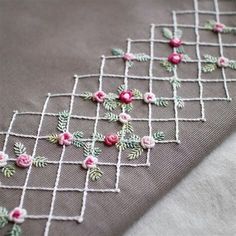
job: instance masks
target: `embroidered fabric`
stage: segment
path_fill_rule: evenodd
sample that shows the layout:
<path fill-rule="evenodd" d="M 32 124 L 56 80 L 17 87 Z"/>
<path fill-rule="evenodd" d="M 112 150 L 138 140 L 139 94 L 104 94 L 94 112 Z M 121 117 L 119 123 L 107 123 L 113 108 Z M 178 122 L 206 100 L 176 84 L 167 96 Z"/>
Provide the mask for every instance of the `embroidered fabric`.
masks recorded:
<path fill-rule="evenodd" d="M 89 90 L 93 93 L 100 91 L 113 93 L 120 85 L 124 84 L 124 89 L 134 88 L 140 90 L 143 95 L 147 93 L 157 96 L 156 104 L 150 103 L 144 103 L 143 98 L 134 100 L 130 120 L 136 133 L 141 137 L 152 137 L 156 130 L 165 132 L 165 139 L 156 140 L 156 147 L 159 152 L 159 158 L 165 158 L 166 148 L 174 148 L 173 155 L 182 146 L 174 146 L 182 141 L 181 132 L 186 132 L 187 127 L 191 127 L 193 122 L 206 121 L 207 111 L 205 107 L 221 103 L 225 107 L 225 102 L 231 100 L 228 84 L 236 81 L 234 77 L 227 77 L 227 68 L 223 67 L 217 68 L 218 78 L 213 74 L 207 78 L 203 77 L 202 64 L 209 62 L 202 58 L 201 45 L 219 49 L 219 57 L 225 57 L 224 47 L 229 48 L 236 47 L 235 43 L 223 43 L 221 34 L 211 36 L 219 38 L 217 43 L 201 42 L 200 37 L 200 30 L 207 30 L 200 23 L 200 17 L 206 15 L 214 16 L 219 23 L 221 16 L 235 16 L 236 12 L 220 12 L 217 0 L 213 1 L 214 11 L 199 10 L 199 0 L 194 0 L 194 10 L 172 11 L 173 24 L 151 24 L 150 33 L 146 39 L 128 39 L 125 54 L 102 56 L 99 74 L 74 75 L 75 80 L 72 90 L 65 93 L 58 93 L 48 94 L 41 111 L 15 111 L 7 130 L 0 133 L 4 138 L 2 152 L 9 154 L 8 162 L 15 162 L 13 155 L 13 147 L 16 142 L 27 143 L 27 153 L 34 158 L 38 155 L 47 158 L 47 166 L 43 168 L 36 168 L 31 164 L 28 169 L 21 170 L 17 169 L 13 179 L 1 178 L 1 187 L 5 198 L 11 191 L 18 192 L 14 207 L 27 208 L 26 222 L 30 220 L 44 222 L 42 231 L 45 236 L 54 231 L 54 222 L 82 222 L 86 217 L 86 210 L 99 200 L 102 213 L 106 208 L 106 202 L 102 202 L 103 195 L 108 194 L 114 199 L 112 195 L 123 191 L 127 194 L 127 189 L 132 186 L 122 186 L 120 182 L 132 176 L 131 172 L 140 177 L 140 181 L 146 180 L 145 173 L 150 170 L 138 171 L 148 167 L 158 160 L 149 148 L 138 157 L 131 160 L 127 159 L 128 154 L 127 150 L 117 149 L 113 146 L 107 147 L 96 138 L 95 133 L 116 133 L 120 131 L 120 123 L 108 123 L 109 119 L 105 116 L 106 110 L 100 102 L 84 101 L 84 92 Z M 63 131 L 72 133 L 78 131 L 83 131 L 85 141 L 91 143 L 91 150 L 98 146 L 102 151 L 96 164 L 103 172 L 102 178 L 97 181 L 91 181 L 89 167 L 86 171 L 80 168 L 84 160 L 83 151 L 72 145 L 68 146 L 58 146 L 48 142 L 51 133 L 56 133 L 58 118 L 63 111 L 68 111 L 68 119 L 63 126 Z M 195 54 L 185 60 L 186 64 L 174 65 L 170 72 L 165 72 L 162 67 L 158 67 L 161 61 L 165 61 L 170 53 L 178 51 L 169 47 L 163 54 L 157 48 L 169 44 L 169 40 L 163 39 L 160 33 L 164 27 L 172 28 L 174 36 L 180 27 L 183 31 L 191 29 L 194 33 L 194 42 L 182 36 L 183 44 L 187 52 L 187 46 L 194 46 Z M 177 22 L 182 15 L 194 15 L 194 21 L 192 25 Z M 192 64 L 197 68 L 196 74 L 183 73 L 183 69 Z M 22 126 L 22 121 L 33 119 L 31 130 Z M 121 72 L 109 72 L 109 62 L 114 63 Z M 138 44 L 147 45 L 147 51 L 140 50 L 136 53 L 135 48 Z M 38 201 L 33 204 L 29 202 L 33 195 L 38 199 L 52 199 L 49 201 Z M 158 171 L 156 164 L 154 169 L 150 167 L 151 171 Z M 201 127 L 204 123 L 200 123 L 195 127 Z M 163 171 L 169 172 L 167 165 Z M 220 86 L 213 89 L 207 86 Z M 42 212 L 40 203 L 44 205 Z M 172 158 L 173 164 L 178 165 Z M 120 114 L 114 111 L 115 116 Z M 130 58 L 130 54 L 136 56 Z M 124 106 L 122 112 L 126 112 Z M 140 52 L 145 53 L 140 56 Z"/>

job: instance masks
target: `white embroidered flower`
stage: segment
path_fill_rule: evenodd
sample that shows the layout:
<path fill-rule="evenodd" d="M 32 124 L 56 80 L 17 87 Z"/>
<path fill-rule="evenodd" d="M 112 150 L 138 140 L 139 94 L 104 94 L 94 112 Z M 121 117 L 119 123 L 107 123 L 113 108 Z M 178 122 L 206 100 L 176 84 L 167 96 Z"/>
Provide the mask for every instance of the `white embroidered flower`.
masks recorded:
<path fill-rule="evenodd" d="M 27 216 L 27 211 L 24 209 L 18 207 L 14 208 L 9 214 L 8 217 L 9 221 L 10 221 L 17 223 L 23 223 L 25 219 L 26 214 Z"/>
<path fill-rule="evenodd" d="M 119 116 L 119 121 L 122 123 L 128 123 L 130 121 L 131 117 L 129 114 L 125 113 L 120 113 Z"/>
<path fill-rule="evenodd" d="M 0 167 L 2 167 L 6 165 L 7 165 L 7 160 L 9 159 L 8 155 L 3 152 L 0 152 Z"/>
<path fill-rule="evenodd" d="M 150 92 L 146 92 L 144 95 L 144 101 L 147 103 L 151 103 L 155 102 L 156 98 L 155 94 Z"/>
<path fill-rule="evenodd" d="M 85 169 L 92 168 L 96 167 L 96 165 L 98 161 L 98 160 L 97 158 L 92 156 L 91 154 L 89 157 L 88 155 L 84 161 L 83 160 L 82 167 Z"/>
<path fill-rule="evenodd" d="M 217 65 L 220 67 L 227 67 L 229 64 L 229 59 L 225 57 L 219 57 L 217 61 Z"/>
<path fill-rule="evenodd" d="M 152 137 L 148 136 L 144 136 L 143 138 L 142 136 L 141 142 L 141 146 L 145 149 L 153 148 L 155 145 L 155 141 Z"/>

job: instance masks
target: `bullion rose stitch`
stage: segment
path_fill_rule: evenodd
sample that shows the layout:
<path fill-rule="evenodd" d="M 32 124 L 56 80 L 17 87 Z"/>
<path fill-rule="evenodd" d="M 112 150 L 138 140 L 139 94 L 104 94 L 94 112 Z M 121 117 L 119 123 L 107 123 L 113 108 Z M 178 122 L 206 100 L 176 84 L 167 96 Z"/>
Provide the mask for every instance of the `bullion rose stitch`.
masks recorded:
<path fill-rule="evenodd" d="M 110 146 L 112 146 L 116 144 L 119 140 L 119 138 L 117 134 L 109 134 L 105 136 L 104 141 L 105 145 Z"/>
<path fill-rule="evenodd" d="M 86 158 L 83 162 L 82 166 L 84 169 L 88 169 L 96 167 L 96 165 L 98 161 L 98 160 L 97 158 L 90 155 L 91 156 L 87 156 Z"/>
<path fill-rule="evenodd" d="M 27 217 L 27 212 L 25 209 L 18 207 L 15 208 L 9 212 L 7 208 L 3 207 L 0 206 L 0 228 L 3 228 L 9 224 L 10 222 L 14 224 L 13 225 L 12 228 L 8 231 L 6 235 L 10 235 L 19 236 L 22 234 L 22 230 L 20 225 L 18 224 L 22 224 L 25 220 L 26 215 Z"/>
<path fill-rule="evenodd" d="M 106 98 L 106 94 L 102 91 L 98 91 L 94 93 L 93 96 L 93 100 L 100 103 L 104 102 L 105 98 Z"/>
<path fill-rule="evenodd" d="M 32 163 L 32 157 L 29 155 L 25 154 L 21 154 L 21 155 L 17 157 L 16 162 L 16 164 L 18 167 L 25 168 L 29 167 Z"/>
<path fill-rule="evenodd" d="M 22 223 L 23 223 L 27 214 L 27 211 L 24 209 L 17 207 L 15 208 L 10 212 L 8 218 L 9 218 L 9 222 L 10 221 L 21 224 Z"/>

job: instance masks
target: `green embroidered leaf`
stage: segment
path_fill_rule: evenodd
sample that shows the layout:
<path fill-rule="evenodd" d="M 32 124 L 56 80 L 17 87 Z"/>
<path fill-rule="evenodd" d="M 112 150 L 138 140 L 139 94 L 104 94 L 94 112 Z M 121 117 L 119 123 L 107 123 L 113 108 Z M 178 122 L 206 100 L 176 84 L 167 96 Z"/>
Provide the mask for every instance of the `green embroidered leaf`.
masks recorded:
<path fill-rule="evenodd" d="M 218 58 L 216 57 L 214 57 L 210 55 L 207 54 L 203 56 L 206 61 L 212 63 L 217 63 Z"/>
<path fill-rule="evenodd" d="M 150 56 L 143 53 L 138 53 L 140 54 L 135 54 L 135 59 L 140 62 L 145 62 L 150 60 Z"/>
<path fill-rule="evenodd" d="M 182 60 L 185 64 L 187 62 L 192 59 L 186 54 L 184 54 Z"/>
<path fill-rule="evenodd" d="M 116 144 L 116 148 L 119 150 L 125 151 L 123 150 L 127 149 L 127 144 L 125 142 L 121 141 L 117 143 Z"/>
<path fill-rule="evenodd" d="M 133 127 L 131 123 L 129 122 L 124 124 L 123 123 L 123 127 L 124 133 L 133 133 Z"/>
<path fill-rule="evenodd" d="M 170 82 L 172 85 L 173 86 L 176 88 L 180 88 L 181 86 L 181 82 L 178 78 L 174 77 L 171 79 L 170 78 Z"/>
<path fill-rule="evenodd" d="M 1 229 L 5 226 L 7 225 L 8 221 L 8 210 L 6 208 L 2 207 L 0 207 L 0 229 Z"/>
<path fill-rule="evenodd" d="M 165 61 L 161 61 L 160 64 L 162 66 L 167 70 L 165 71 L 172 72 L 173 72 L 174 69 L 174 65 L 168 61 L 164 60 Z"/>
<path fill-rule="evenodd" d="M 65 132 L 66 130 L 69 117 L 69 112 L 67 111 L 62 111 L 64 112 L 59 112 L 58 122 L 57 129 L 60 131 Z"/>
<path fill-rule="evenodd" d="M 6 236 L 20 236 L 22 232 L 21 227 L 19 225 L 15 224 L 14 224 L 12 228 L 12 229 L 7 232 Z"/>
<path fill-rule="evenodd" d="M 136 146 L 136 147 L 132 149 L 132 150 L 128 156 L 129 161 L 130 160 L 133 160 L 138 159 L 141 154 L 142 154 L 143 150 L 143 149 L 139 144 L 137 145 Z"/>
<path fill-rule="evenodd" d="M 180 39 L 181 38 L 183 33 L 182 30 L 178 29 L 177 29 L 175 33 L 175 37 Z"/>
<path fill-rule="evenodd" d="M 121 138 L 123 134 L 123 129 L 122 129 L 118 131 L 117 134 L 119 138 Z M 124 134 L 125 134 L 125 133 L 124 132 Z"/>
<path fill-rule="evenodd" d="M 10 177 L 11 177 L 15 174 L 15 170 L 16 171 L 14 166 L 8 165 L 5 166 L 1 169 L 3 170 L 1 170 L 4 176 L 9 178 Z"/>
<path fill-rule="evenodd" d="M 125 85 L 123 84 L 119 86 L 117 90 L 118 94 L 119 94 L 125 90 Z"/>
<path fill-rule="evenodd" d="M 140 99 L 144 98 L 143 97 L 143 96 L 140 90 L 136 89 L 132 89 L 132 92 L 135 98 Z"/>
<path fill-rule="evenodd" d="M 130 138 L 129 137 L 129 142 L 140 142 L 141 138 L 137 135 L 136 134 L 132 134 Z"/>
<path fill-rule="evenodd" d="M 107 99 L 111 100 L 115 100 L 117 97 L 117 95 L 113 93 L 108 93 L 107 95 Z"/>
<path fill-rule="evenodd" d="M 92 155 L 96 156 L 96 157 L 100 155 L 102 151 L 99 147 L 95 147 L 92 151 Z"/>
<path fill-rule="evenodd" d="M 74 140 L 73 139 L 73 143 L 72 143 L 75 147 L 80 148 L 84 146 L 84 143 L 82 141 Z"/>
<path fill-rule="evenodd" d="M 80 95 L 85 99 L 83 100 L 88 100 L 92 99 L 93 95 L 91 92 L 85 92 Z"/>
<path fill-rule="evenodd" d="M 91 145 L 91 143 L 85 143 L 83 146 L 83 155 L 86 157 L 92 154 Z"/>
<path fill-rule="evenodd" d="M 58 141 L 58 135 L 56 134 L 52 134 L 48 136 L 48 141 L 52 143 L 57 143 Z"/>
<path fill-rule="evenodd" d="M 110 111 L 114 110 L 117 106 L 117 102 L 113 100 L 107 99 L 105 99 L 103 103 L 104 108 L 109 111 Z"/>
<path fill-rule="evenodd" d="M 204 26 L 204 28 L 211 30 L 212 30 L 214 25 L 216 22 L 214 20 L 210 20 L 206 22 Z"/>
<path fill-rule="evenodd" d="M 161 96 L 160 98 L 156 98 L 155 102 L 153 103 L 156 105 L 160 107 L 166 107 L 168 105 L 168 101 L 164 100 Z"/>
<path fill-rule="evenodd" d="M 164 140 L 165 136 L 164 132 L 157 132 L 153 134 L 153 138 L 158 141 L 160 141 Z"/>
<path fill-rule="evenodd" d="M 124 55 L 124 51 L 121 49 L 117 48 L 113 48 L 111 51 L 112 55 L 117 56 L 123 56 Z"/>
<path fill-rule="evenodd" d="M 16 156 L 20 156 L 21 154 L 25 154 L 26 152 L 26 147 L 24 146 L 25 145 L 19 142 L 18 142 L 16 143 L 15 143 L 14 147 L 14 151 L 16 155 Z"/>
<path fill-rule="evenodd" d="M 168 39 L 172 39 L 173 37 L 173 35 L 170 29 L 166 28 L 163 28 L 162 31 L 163 36 Z"/>
<path fill-rule="evenodd" d="M 130 68 L 134 65 L 134 62 L 132 61 L 126 61 L 126 63 L 129 69 Z"/>
<path fill-rule="evenodd" d="M 90 168 L 89 175 L 90 179 L 93 181 L 97 181 L 98 180 L 102 177 L 103 173 L 100 169 L 99 167 L 95 167 L 91 169 Z"/>
<path fill-rule="evenodd" d="M 105 113 L 105 118 L 108 119 L 109 122 L 114 122 L 118 121 L 119 117 L 118 119 L 118 115 L 114 114 L 110 112 L 106 112 L 108 113 Z"/>
<path fill-rule="evenodd" d="M 205 73 L 209 73 L 217 69 L 217 65 L 215 64 L 204 64 L 206 65 L 202 66 L 202 71 Z"/>
<path fill-rule="evenodd" d="M 228 67 L 232 69 L 236 70 L 236 61 L 230 61 Z"/>
<path fill-rule="evenodd" d="M 125 109 L 123 110 L 128 112 L 132 111 L 133 107 L 133 104 L 129 103 L 131 104 L 122 104 L 122 108 Z"/>
<path fill-rule="evenodd" d="M 47 161 L 48 159 L 44 157 L 42 157 L 38 156 L 33 159 L 33 164 L 35 167 L 42 168 L 47 166 Z"/>
<path fill-rule="evenodd" d="M 181 47 L 176 48 L 176 52 L 180 54 L 185 54 L 185 51 L 183 46 L 179 46 Z"/>
<path fill-rule="evenodd" d="M 77 139 L 83 138 L 84 134 L 82 131 L 76 131 L 78 132 L 74 132 L 73 135 L 74 138 Z"/>
<path fill-rule="evenodd" d="M 182 109 L 184 106 L 184 102 L 182 98 L 178 96 L 176 98 L 176 102 L 177 108 L 178 108 Z"/>
<path fill-rule="evenodd" d="M 105 139 L 104 135 L 101 134 L 97 132 L 94 136 L 95 139 L 99 141 L 104 141 L 104 137 Z"/>

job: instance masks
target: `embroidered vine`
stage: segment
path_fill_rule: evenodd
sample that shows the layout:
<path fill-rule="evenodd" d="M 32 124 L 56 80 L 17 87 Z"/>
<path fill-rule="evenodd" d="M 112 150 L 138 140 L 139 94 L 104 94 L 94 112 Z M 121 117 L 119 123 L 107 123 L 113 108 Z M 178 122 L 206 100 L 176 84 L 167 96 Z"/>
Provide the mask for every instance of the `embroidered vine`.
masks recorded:
<path fill-rule="evenodd" d="M 16 157 L 17 158 L 13 160 L 15 161 L 15 166 L 14 165 L 9 164 L 7 163 L 9 160 L 9 156 L 6 154 L 2 152 L 0 152 L 0 168 L 2 168 L 1 171 L 5 177 L 11 177 L 15 174 L 16 170 L 16 168 L 14 167 L 16 166 L 20 168 L 28 168 L 32 163 L 35 167 L 42 168 L 47 166 L 47 158 L 45 157 L 37 156 L 34 158 L 33 158 L 29 155 L 26 152 L 26 148 L 23 143 L 17 142 L 14 146 L 14 150 Z"/>
<path fill-rule="evenodd" d="M 229 27 L 223 24 L 224 23 L 217 22 L 214 20 L 210 20 L 206 22 L 204 26 L 206 30 L 210 30 L 216 33 L 229 33 L 236 34 L 236 28 L 234 27 Z"/>
<path fill-rule="evenodd" d="M 127 63 L 128 67 L 132 67 L 134 65 L 134 61 L 143 62 L 149 61 L 150 60 L 150 56 L 145 54 L 146 53 L 139 53 L 135 54 L 127 52 L 126 53 L 121 49 L 117 48 L 113 48 L 112 51 L 111 50 L 113 56 L 117 56 L 121 58 L 123 58 L 123 60 Z"/>
<path fill-rule="evenodd" d="M 236 70 L 236 61 L 234 60 L 229 60 L 228 58 L 224 57 L 217 57 L 219 58 L 209 55 L 204 55 L 204 58 L 206 62 L 202 67 L 202 71 L 205 73 L 207 73 L 212 72 L 218 68 L 222 68 L 222 67 L 226 68 L 230 68 L 231 69 Z"/>
<path fill-rule="evenodd" d="M 182 38 L 182 30 L 178 29 L 173 34 L 171 30 L 167 28 L 163 28 L 162 31 L 163 36 L 170 41 L 168 42 L 170 46 L 170 47 L 174 49 L 174 52 L 169 55 L 167 59 L 168 60 L 163 60 L 159 63 L 169 72 L 173 72 L 176 64 L 177 66 L 181 61 L 186 62 L 191 59 L 190 58 L 185 52 L 181 38 Z"/>
<path fill-rule="evenodd" d="M 22 233 L 21 227 L 19 224 L 23 223 L 27 214 L 27 211 L 24 209 L 17 207 L 13 209 L 13 210 L 9 212 L 7 208 L 3 207 L 0 206 L 0 229 L 4 228 L 7 224 L 12 223 L 14 223 L 13 224 L 12 228 L 8 231 L 6 235 L 9 236 L 20 236 Z"/>

